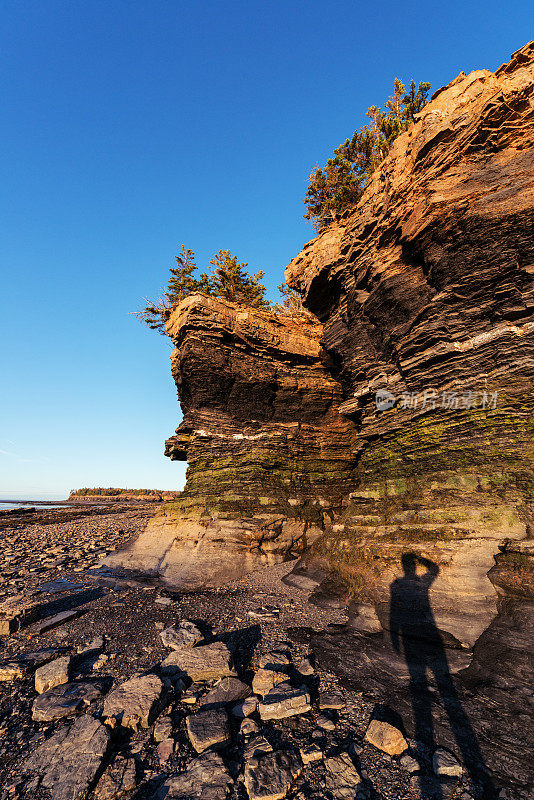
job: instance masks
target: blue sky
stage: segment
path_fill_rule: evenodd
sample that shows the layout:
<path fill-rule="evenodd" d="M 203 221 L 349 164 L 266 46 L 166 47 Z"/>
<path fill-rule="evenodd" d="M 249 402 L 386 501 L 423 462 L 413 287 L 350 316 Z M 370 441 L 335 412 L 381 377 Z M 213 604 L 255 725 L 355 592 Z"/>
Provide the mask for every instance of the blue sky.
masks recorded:
<path fill-rule="evenodd" d="M 313 234 L 301 203 L 310 170 L 365 121 L 365 109 L 388 98 L 394 77 L 430 81 L 435 90 L 463 71 L 484 67 L 494 69 L 534 35 L 532 2 L 362 2 L 151 1 L 9 0 L 3 4 L 0 34 L 1 125 L 0 302 L 0 497 L 58 497 L 81 485 L 182 488 L 186 468 L 163 457 L 163 443 L 181 420 L 169 370 L 169 341 L 143 328 L 130 313 L 163 285 L 181 243 L 195 250 L 201 266 L 221 247 L 234 251 L 255 270 L 263 268 L 271 297 L 287 263 Z"/>

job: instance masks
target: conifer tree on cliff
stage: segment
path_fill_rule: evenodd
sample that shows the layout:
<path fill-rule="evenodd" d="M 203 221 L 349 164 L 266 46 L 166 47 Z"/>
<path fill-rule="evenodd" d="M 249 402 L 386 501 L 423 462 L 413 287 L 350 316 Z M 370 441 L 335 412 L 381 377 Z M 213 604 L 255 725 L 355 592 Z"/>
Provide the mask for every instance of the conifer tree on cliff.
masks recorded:
<path fill-rule="evenodd" d="M 197 269 L 194 252 L 183 245 L 180 252 L 175 258 L 177 265 L 169 270 L 170 274 L 169 282 L 161 297 L 154 301 L 146 300 L 146 306 L 134 314 L 153 330 L 165 335 L 165 323 L 171 311 L 187 296 L 198 292 L 231 301 L 240 305 L 266 309 L 270 307 L 265 297 L 265 287 L 261 282 L 265 273 L 261 271 L 252 276 L 246 270 L 247 264 L 239 261 L 229 250 L 220 250 L 210 261 L 208 272 L 195 276 Z"/>
<path fill-rule="evenodd" d="M 394 82 L 394 94 L 386 102 L 384 110 L 374 105 L 366 111 L 371 123 L 354 132 L 353 136 L 335 149 L 333 157 L 328 159 L 324 167 L 318 167 L 312 172 L 304 200 L 307 210 L 304 217 L 313 221 L 318 230 L 326 226 L 342 212 L 358 203 L 373 172 L 387 154 L 393 141 L 407 128 L 428 101 L 430 83 L 420 82 L 418 86 L 411 79 L 409 91 L 398 77 Z"/>
<path fill-rule="evenodd" d="M 210 261 L 211 285 L 211 292 L 214 296 L 228 300 L 244 306 L 267 309 L 269 304 L 265 297 L 265 287 L 261 282 L 264 277 L 264 272 L 260 271 L 252 276 L 246 271 L 247 263 L 239 262 L 236 255 L 232 255 L 230 251 L 221 249 Z"/>

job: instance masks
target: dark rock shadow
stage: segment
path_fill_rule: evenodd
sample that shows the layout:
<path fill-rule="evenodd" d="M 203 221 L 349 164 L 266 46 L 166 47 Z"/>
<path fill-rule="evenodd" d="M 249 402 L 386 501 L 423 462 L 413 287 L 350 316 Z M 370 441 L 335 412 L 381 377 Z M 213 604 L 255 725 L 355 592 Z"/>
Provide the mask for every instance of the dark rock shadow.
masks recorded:
<path fill-rule="evenodd" d="M 239 677 L 243 679 L 252 678 L 251 664 L 255 648 L 261 639 L 261 627 L 258 623 L 245 628 L 220 634 L 216 639 L 226 644 L 231 654 L 234 665 Z"/>

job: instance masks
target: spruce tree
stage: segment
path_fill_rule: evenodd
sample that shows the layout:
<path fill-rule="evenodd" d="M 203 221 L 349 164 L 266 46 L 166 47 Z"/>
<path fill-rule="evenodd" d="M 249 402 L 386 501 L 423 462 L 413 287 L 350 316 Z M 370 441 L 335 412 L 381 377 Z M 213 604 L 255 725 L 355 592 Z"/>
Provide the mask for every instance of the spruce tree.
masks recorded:
<path fill-rule="evenodd" d="M 412 79 L 408 92 L 402 81 L 396 77 L 394 84 L 394 93 L 386 102 L 384 110 L 376 106 L 369 107 L 367 114 L 371 123 L 354 132 L 352 137 L 335 149 L 333 157 L 329 158 L 324 167 L 318 167 L 312 172 L 304 200 L 307 210 L 304 217 L 313 221 L 318 230 L 327 225 L 346 209 L 356 205 L 362 196 L 373 172 L 388 153 L 392 143 L 414 120 L 415 116 L 427 103 L 430 84 L 421 81 L 417 87 Z"/>
<path fill-rule="evenodd" d="M 228 250 L 221 249 L 210 261 L 210 270 L 211 292 L 214 296 L 225 299 L 240 305 L 258 308 L 268 309 L 270 304 L 265 298 L 265 287 L 261 282 L 264 277 L 264 272 L 260 271 L 251 276 L 246 270 L 247 263 L 239 262 L 237 257 Z"/>

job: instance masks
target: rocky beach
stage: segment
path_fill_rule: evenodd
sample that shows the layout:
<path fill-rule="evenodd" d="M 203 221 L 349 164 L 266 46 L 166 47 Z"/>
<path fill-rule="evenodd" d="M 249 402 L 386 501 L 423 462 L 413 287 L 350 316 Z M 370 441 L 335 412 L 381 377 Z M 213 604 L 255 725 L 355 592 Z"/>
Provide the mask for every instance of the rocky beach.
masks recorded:
<path fill-rule="evenodd" d="M 285 269 L 286 282 L 304 305 L 298 313 L 240 302 L 196 288 L 168 307 L 152 309 L 173 344 L 171 368 L 184 418 L 164 445 L 167 457 L 188 463 L 185 488 L 181 493 L 103 489 L 62 510 L 6 511 L 0 515 L 1 594 L 0 800 L 483 800 L 526 800 L 533 796 L 534 610 L 534 321 L 534 42 L 529 42 L 497 69 L 461 73 L 417 112 L 372 173 L 360 200 L 322 228 Z"/>
<path fill-rule="evenodd" d="M 355 632 L 346 609 L 334 603 L 310 603 L 309 593 L 283 582 L 295 563 L 281 563 L 211 589 L 177 592 L 129 577 L 117 577 L 98 567 L 103 556 L 138 534 L 154 510 L 136 505 L 118 512 L 81 517 L 71 522 L 39 523 L 1 530 L 3 570 L 10 584 L 0 610 L 2 623 L 0 783 L 5 800 L 21 799 L 204 798 L 369 798 L 481 798 L 487 795 L 485 763 L 494 780 L 495 796 L 526 800 L 533 786 L 525 758 L 533 734 L 525 696 L 456 683 L 484 757 L 476 774 L 468 772 L 461 749 L 439 724 L 435 751 L 423 750 L 410 731 L 406 670 L 396 677 L 393 660 L 384 657 L 385 640 Z"/>

